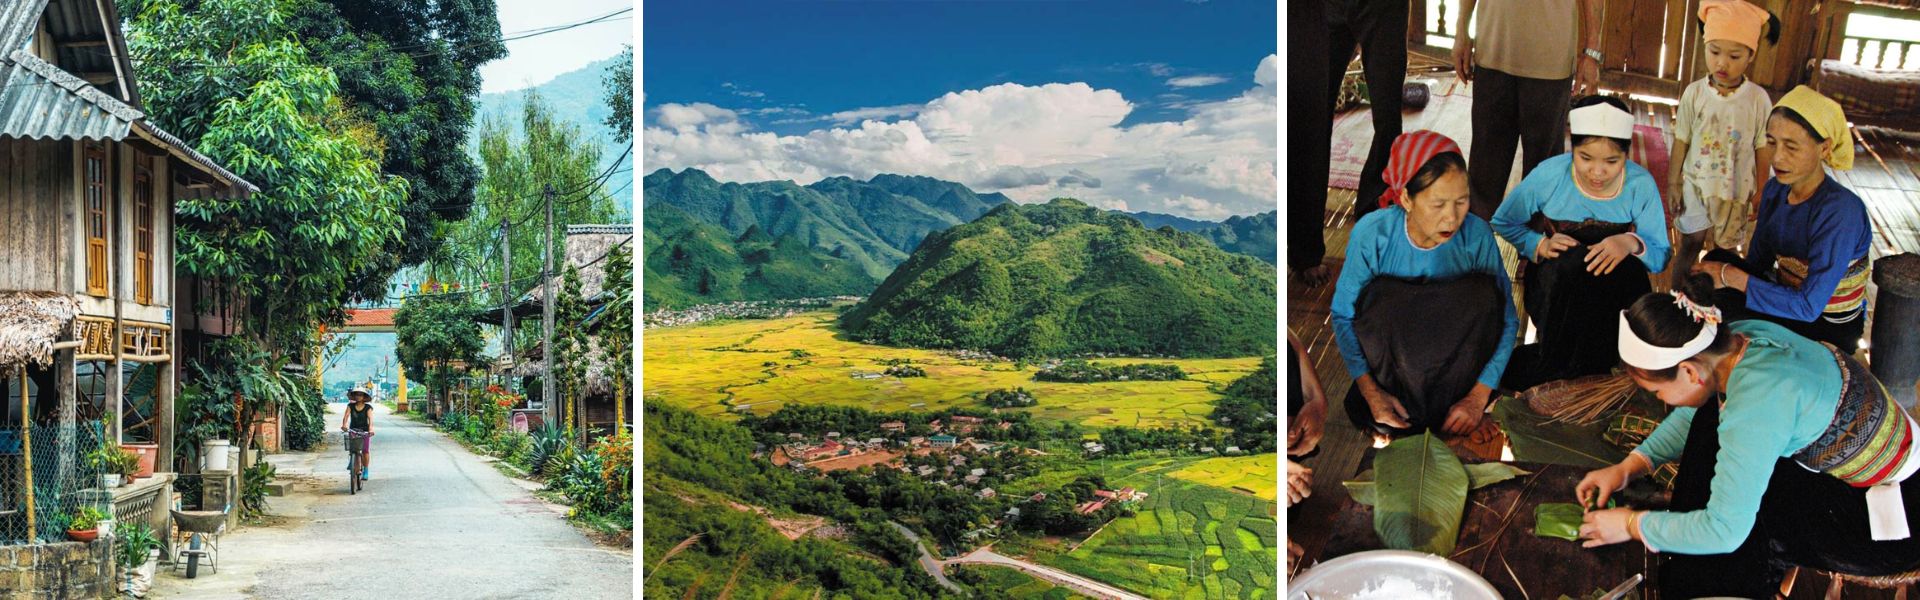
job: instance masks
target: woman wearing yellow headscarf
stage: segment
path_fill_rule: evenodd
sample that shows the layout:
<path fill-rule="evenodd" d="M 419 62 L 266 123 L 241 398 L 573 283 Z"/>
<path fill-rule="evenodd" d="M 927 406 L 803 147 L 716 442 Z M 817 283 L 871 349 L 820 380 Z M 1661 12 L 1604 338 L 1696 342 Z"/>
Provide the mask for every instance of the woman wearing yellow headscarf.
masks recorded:
<path fill-rule="evenodd" d="M 1864 330 L 1871 228 L 1863 200 L 1826 174 L 1826 169 L 1846 170 L 1852 167 L 1853 143 L 1843 111 L 1836 102 L 1802 85 L 1781 98 L 1767 121 L 1767 139 L 1774 149 L 1772 160 L 1774 177 L 1765 185 L 1752 239 L 1745 259 L 1727 250 L 1715 250 L 1693 268 L 1693 272 L 1711 275 L 1718 289 L 1715 304 L 1729 310 L 1728 320 L 1755 318 L 1775 322 L 1809 339 L 1826 342 L 1849 354 L 1857 349 Z"/>

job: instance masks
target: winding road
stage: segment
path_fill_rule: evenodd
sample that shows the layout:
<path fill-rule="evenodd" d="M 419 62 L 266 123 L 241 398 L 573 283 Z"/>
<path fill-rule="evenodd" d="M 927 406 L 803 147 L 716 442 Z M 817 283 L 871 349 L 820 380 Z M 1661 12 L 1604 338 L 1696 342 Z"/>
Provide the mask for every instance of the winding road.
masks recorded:
<path fill-rule="evenodd" d="M 903 525 L 890 521 L 889 523 L 914 542 L 921 554 L 919 564 L 943 586 L 953 591 L 964 593 L 963 589 L 947 578 L 944 573 L 944 566 L 959 564 L 979 564 L 1008 567 L 1016 569 L 1058 586 L 1069 588 L 1075 592 L 1104 600 L 1149 600 L 1148 598 L 1119 588 L 1057 569 L 997 554 L 988 547 L 981 547 L 965 555 L 949 560 L 935 559 L 917 534 Z"/>

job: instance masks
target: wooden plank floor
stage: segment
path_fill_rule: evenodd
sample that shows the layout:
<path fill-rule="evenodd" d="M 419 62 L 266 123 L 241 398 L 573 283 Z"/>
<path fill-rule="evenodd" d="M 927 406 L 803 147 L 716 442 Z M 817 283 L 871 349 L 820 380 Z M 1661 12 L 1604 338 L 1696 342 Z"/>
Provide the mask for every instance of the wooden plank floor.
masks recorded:
<path fill-rule="evenodd" d="M 1340 405 L 1352 384 L 1338 355 L 1329 320 L 1332 283 L 1310 288 L 1287 282 L 1287 328 L 1305 344 L 1330 404 L 1325 435 L 1316 455 L 1299 462 L 1315 470 L 1314 495 L 1288 510 L 1288 538 L 1302 546 L 1307 566 L 1322 557 L 1338 510 L 1347 495 L 1340 482 L 1358 474 L 1372 452 L 1371 436 L 1353 426 Z M 1867 204 L 1875 232 L 1871 259 L 1905 252 L 1920 253 L 1920 137 L 1903 136 L 1867 127 L 1855 132 L 1858 144 L 1853 171 L 1836 173 L 1835 178 L 1859 194 Z M 1337 278 L 1352 223 L 1353 190 L 1330 189 L 1324 234 L 1328 250 L 1328 262 Z M 1668 131 L 1675 107 L 1657 103 L 1636 103 L 1636 118 L 1643 124 L 1659 124 Z M 1802 572 L 1790 598 L 1821 598 L 1830 579 L 1824 574 Z M 1845 598 L 1893 598 L 1895 592 L 1848 585 L 1842 591 Z"/>

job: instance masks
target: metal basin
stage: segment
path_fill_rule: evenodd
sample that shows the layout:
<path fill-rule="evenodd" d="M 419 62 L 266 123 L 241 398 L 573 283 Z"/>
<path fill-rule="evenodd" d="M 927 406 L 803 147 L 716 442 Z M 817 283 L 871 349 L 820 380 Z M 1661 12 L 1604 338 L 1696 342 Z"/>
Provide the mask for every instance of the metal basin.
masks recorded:
<path fill-rule="evenodd" d="M 1346 555 L 1316 565 L 1287 584 L 1289 600 L 1422 600 L 1427 599 L 1500 600 L 1501 596 L 1486 580 L 1463 566 L 1434 555 L 1419 552 L 1396 550 L 1375 550 Z"/>

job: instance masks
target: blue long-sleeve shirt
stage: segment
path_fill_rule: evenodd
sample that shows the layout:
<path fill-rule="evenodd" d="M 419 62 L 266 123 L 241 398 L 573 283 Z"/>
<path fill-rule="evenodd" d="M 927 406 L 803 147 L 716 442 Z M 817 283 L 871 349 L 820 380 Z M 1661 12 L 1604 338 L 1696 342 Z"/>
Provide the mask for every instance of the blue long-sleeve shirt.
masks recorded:
<path fill-rule="evenodd" d="M 1359 295 L 1376 276 L 1444 280 L 1472 273 L 1488 273 L 1496 278 L 1503 300 L 1504 330 L 1494 353 L 1476 381 L 1492 388 L 1497 388 L 1513 348 L 1518 322 L 1511 298 L 1511 284 L 1506 274 L 1491 228 L 1480 218 L 1469 214 L 1452 238 L 1431 249 L 1421 249 L 1413 244 L 1406 229 L 1406 213 L 1402 207 L 1395 206 L 1368 214 L 1355 224 L 1347 246 L 1345 262 L 1332 299 L 1331 316 L 1337 342 L 1350 375 L 1356 379 L 1369 373 L 1369 367 L 1353 328 L 1353 320 Z"/>
<path fill-rule="evenodd" d="M 1536 211 L 1551 219 L 1578 222 L 1589 218 L 1610 223 L 1632 223 L 1645 248 L 1637 256 L 1651 273 L 1665 270 L 1671 250 L 1664 210 L 1656 181 L 1642 166 L 1631 162 L 1626 163 L 1622 189 L 1616 197 L 1606 200 L 1594 199 L 1582 192 L 1573 178 L 1573 155 L 1569 153 L 1547 159 L 1539 164 L 1502 202 L 1490 223 L 1500 236 L 1516 247 L 1523 257 L 1531 258 L 1544 234 L 1531 230 L 1527 225 Z"/>
<path fill-rule="evenodd" d="M 1787 203 L 1790 187 L 1770 179 L 1762 191 L 1762 203 L 1748 254 L 1749 263 L 1758 268 L 1771 268 L 1779 256 L 1797 257 L 1807 262 L 1807 276 L 1798 289 L 1759 278 L 1749 278 L 1746 307 L 1761 313 L 1810 322 L 1820 317 L 1844 276 L 1850 264 L 1868 254 L 1871 242 L 1871 226 L 1864 203 L 1859 197 L 1831 177 L 1827 177 L 1813 195 L 1798 205 Z"/>
<path fill-rule="evenodd" d="M 1792 455 L 1819 438 L 1833 420 L 1841 391 L 1841 374 L 1831 352 L 1819 342 L 1811 341 L 1769 321 L 1747 320 L 1728 324 L 1733 332 L 1748 335 L 1752 343 L 1730 376 L 1716 432 L 1719 442 L 1707 508 L 1685 512 L 1651 511 L 1639 523 L 1646 544 L 1659 551 L 1692 554 L 1719 554 L 1734 551 L 1749 535 L 1777 460 Z M 1678 408 L 1668 415 L 1635 451 L 1657 466 L 1681 457 L 1696 408 Z"/>

